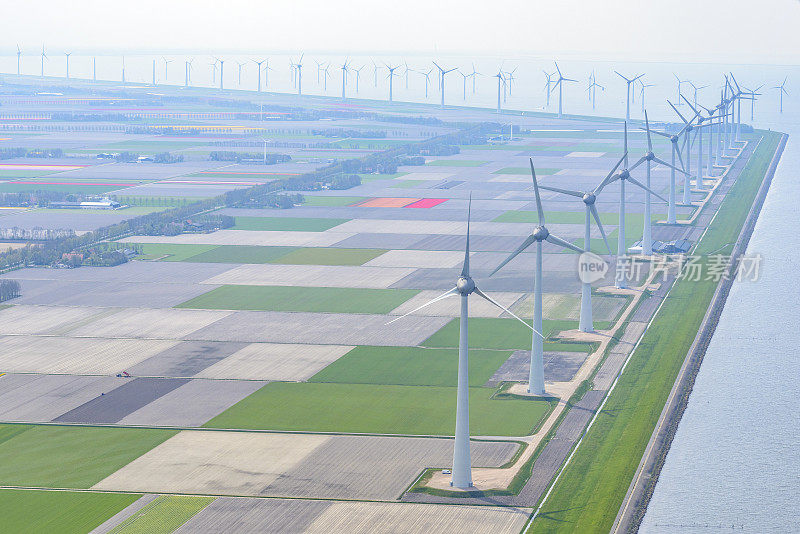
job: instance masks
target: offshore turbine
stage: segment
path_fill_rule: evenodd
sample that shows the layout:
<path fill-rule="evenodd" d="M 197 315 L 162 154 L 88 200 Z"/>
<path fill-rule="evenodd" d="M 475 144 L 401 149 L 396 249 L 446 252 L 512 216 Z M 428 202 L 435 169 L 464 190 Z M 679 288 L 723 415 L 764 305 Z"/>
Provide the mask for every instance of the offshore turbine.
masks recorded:
<path fill-rule="evenodd" d="M 533 244 L 536 243 L 536 251 L 534 285 L 534 317 L 531 358 L 529 376 L 528 393 L 539 395 L 545 395 L 543 360 L 542 309 L 542 242 L 546 241 L 558 246 L 571 249 L 581 254 L 585 251 L 571 243 L 556 236 L 547 229 L 532 158 L 530 158 L 530 164 L 537 210 L 537 225 L 532 233 L 522 244 L 494 269 L 490 276 L 493 275 L 514 258 Z"/>
<path fill-rule="evenodd" d="M 558 77 L 553 88 L 554 91 L 557 87 L 559 92 L 558 115 L 559 118 L 563 118 L 563 82 L 577 82 L 577 80 L 564 77 L 561 72 L 557 62 L 554 61 Z"/>
<path fill-rule="evenodd" d="M 393 78 L 397 75 L 393 72 L 400 66 L 391 67 L 389 64 L 385 64 L 388 71 L 389 89 L 389 102 L 393 102 Z"/>
<path fill-rule="evenodd" d="M 451 486 L 464 489 L 472 486 L 469 420 L 469 378 L 468 315 L 469 297 L 473 293 L 492 304 L 524 324 L 528 329 L 532 328 L 527 323 L 480 290 L 470 276 L 469 259 L 470 254 L 469 243 L 470 234 L 469 229 L 471 202 L 471 196 L 468 211 L 465 254 L 461 272 L 455 286 L 443 294 L 412 310 L 405 314 L 394 319 L 387 324 L 397 321 L 428 306 L 451 296 L 457 295 L 461 297 L 460 309 L 457 384 L 456 417 L 455 435 Z"/>
<path fill-rule="evenodd" d="M 191 82 L 191 72 L 192 64 L 194 59 L 193 58 L 185 61 L 185 81 L 184 86 L 188 88 Z"/>
<path fill-rule="evenodd" d="M 638 79 L 645 75 L 641 74 L 631 79 L 623 75 L 615 70 L 614 72 L 624 80 L 626 81 L 626 120 L 630 120 L 630 114 L 631 92 L 631 85 Z"/>
<path fill-rule="evenodd" d="M 584 242 L 584 249 L 590 252 L 591 236 L 591 219 L 593 218 L 601 234 L 609 254 L 611 254 L 611 250 L 595 204 L 598 196 L 604 186 L 613 176 L 617 169 L 624 161 L 622 157 L 603 180 L 594 190 L 586 191 L 569 190 L 550 186 L 541 185 L 540 188 L 578 198 L 584 203 L 585 209 Z M 579 329 L 584 332 L 594 332 L 591 296 L 591 283 L 582 281 L 581 292 L 581 300 Z"/>
<path fill-rule="evenodd" d="M 434 61 L 433 63 L 439 71 L 440 78 L 441 108 L 444 109 L 445 105 L 444 99 L 445 91 L 445 78 L 447 74 L 457 70 L 456 68 L 452 68 L 447 70 L 440 66 Z"/>
<path fill-rule="evenodd" d="M 596 102 L 596 91 L 598 87 L 603 91 L 606 89 L 601 85 L 596 82 L 596 76 L 593 70 L 590 76 L 590 83 L 587 89 L 592 105 L 592 110 L 595 110 Z"/>
<path fill-rule="evenodd" d="M 548 73 L 547 71 L 543 70 L 544 75 L 546 80 L 545 84 L 546 100 L 546 108 L 549 108 L 550 104 L 551 87 L 552 83 L 552 76 L 556 73 Z"/>
<path fill-rule="evenodd" d="M 43 79 L 44 75 L 44 63 L 47 58 L 44 45 L 42 46 L 41 59 L 41 76 Z"/>
<path fill-rule="evenodd" d="M 297 94 L 302 96 L 302 60 L 305 54 L 301 54 L 297 62 L 292 62 L 291 64 L 294 69 L 296 78 L 297 88 Z"/>

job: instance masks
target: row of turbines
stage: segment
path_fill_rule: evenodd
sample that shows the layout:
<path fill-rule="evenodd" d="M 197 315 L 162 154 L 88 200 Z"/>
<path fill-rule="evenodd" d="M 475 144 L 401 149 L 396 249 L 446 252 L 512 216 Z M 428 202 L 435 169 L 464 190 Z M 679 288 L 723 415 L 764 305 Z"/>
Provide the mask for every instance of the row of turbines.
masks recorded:
<path fill-rule="evenodd" d="M 315 60 L 316 83 L 324 92 L 328 92 L 328 81 L 334 76 L 332 72 L 340 71 L 341 98 L 346 101 L 348 85 L 353 87 L 355 95 L 359 93 L 360 79 L 363 69 L 371 70 L 373 87 L 377 88 L 382 80 L 386 81 L 389 102 L 394 101 L 394 88 L 395 78 L 400 78 L 408 90 L 410 76 L 420 76 L 424 81 L 426 101 L 433 85 L 431 77 L 435 76 L 441 107 L 445 106 L 445 81 L 449 75 L 460 75 L 462 84 L 462 100 L 467 101 L 468 94 L 477 95 L 476 79 L 481 75 L 497 79 L 497 112 L 501 112 L 514 89 L 516 68 L 504 68 L 504 61 L 495 74 L 489 75 L 478 72 L 473 63 L 468 67 L 444 67 L 436 60 L 422 67 L 413 68 L 405 61 L 398 63 L 379 62 L 373 61 L 355 67 L 346 57 L 341 64 Z M 555 61 L 553 71 L 543 70 L 544 79 L 545 109 L 551 109 L 551 96 L 557 94 L 557 104 L 558 116 L 563 118 L 565 105 L 565 84 L 580 83 L 578 79 L 566 77 Z M 626 75 L 614 70 L 626 89 L 626 119 L 630 120 L 632 107 L 639 97 L 642 114 L 645 108 L 646 90 L 656 85 L 646 82 L 645 73 Z M 242 88 L 242 71 L 249 66 L 257 69 L 257 92 L 270 89 L 269 75 L 277 69 L 271 67 L 269 58 L 258 58 L 242 61 L 236 60 L 237 88 Z M 694 107 L 698 106 L 698 93 L 711 86 L 698 84 L 674 74 L 676 82 L 676 106 L 684 106 L 684 94 L 690 95 Z M 289 72 L 293 89 L 299 95 L 303 95 L 303 61 L 305 57 L 302 53 L 289 61 Z M 152 74 L 151 83 L 155 85 L 169 79 L 169 65 L 176 60 L 162 56 L 152 60 Z M 221 90 L 225 90 L 224 75 L 225 59 L 212 55 L 213 61 L 206 65 L 210 68 L 212 84 Z M 595 110 L 599 91 L 604 92 L 607 88 L 598 82 L 596 74 L 592 70 L 585 88 L 587 99 Z M 184 59 L 184 87 L 191 87 L 195 58 Z M 778 112 L 783 113 L 783 97 L 789 94 L 786 88 L 788 78 L 784 79 L 781 83 L 770 88 L 778 93 Z M 766 85 L 762 84 L 752 89 L 743 88 L 751 95 L 751 121 L 754 115 L 755 101 Z M 40 53 L 41 67 L 41 77 L 45 77 L 45 68 L 48 58 L 44 45 Z M 66 78 L 70 78 L 69 63 L 71 52 L 64 52 Z M 21 74 L 22 50 L 17 45 L 17 74 Z M 126 83 L 125 57 L 121 56 L 121 82 Z M 92 57 L 92 80 L 97 81 L 96 57 Z M 159 73 L 163 66 L 163 78 L 159 79 Z"/>
<path fill-rule="evenodd" d="M 543 242 L 580 253 L 591 252 L 591 224 L 597 225 L 607 252 L 612 254 L 596 205 L 597 199 L 609 184 L 619 182 L 618 241 L 616 255 L 617 265 L 628 260 L 625 238 L 626 185 L 629 184 L 645 192 L 645 209 L 642 233 L 642 255 L 652 256 L 651 203 L 652 196 L 668 205 L 668 224 L 676 224 L 677 174 L 683 175 L 683 205 L 692 206 L 691 183 L 693 175 L 696 192 L 707 193 L 706 180 L 718 178 L 733 162 L 744 146 L 741 136 L 741 103 L 752 99 L 752 92 L 743 89 L 732 74 L 725 77 L 725 90 L 719 103 L 709 107 L 696 105 L 682 94 L 677 95 L 692 112 L 684 116 L 672 102 L 668 101 L 683 126 L 676 132 L 652 129 L 645 111 L 644 129 L 648 145 L 643 154 L 631 165 L 628 144 L 628 121 L 623 122 L 623 153 L 608 173 L 594 189 L 583 191 L 573 190 L 539 184 L 532 157 L 530 167 L 538 221 L 529 236 L 490 273 L 491 277 L 524 251 L 534 246 L 534 314 L 532 326 L 481 291 L 470 273 L 469 223 L 471 206 L 468 210 L 465 254 L 461 272 L 453 288 L 411 311 L 389 322 L 396 322 L 450 296 L 460 296 L 460 330 L 458 354 L 456 419 L 453 463 L 451 486 L 464 489 L 472 487 L 469 421 L 468 335 L 469 297 L 473 294 L 491 303 L 528 327 L 532 332 L 532 345 L 527 392 L 534 395 L 545 395 L 543 345 Z M 583 248 L 553 234 L 548 228 L 540 194 L 541 189 L 574 198 L 583 203 L 585 212 Z M 591 283 L 585 282 L 581 284 L 581 299 L 579 329 L 584 332 L 593 332 Z M 651 171 L 655 164 L 670 168 L 669 193 L 666 199 L 651 189 Z M 668 138 L 671 148 L 671 163 L 659 157 L 653 152 L 653 134 Z M 697 167 L 694 176 L 691 169 L 692 152 L 696 149 Z M 616 277 L 615 287 L 627 288 L 624 277 Z M 641 180 L 633 177 L 643 166 L 644 174 Z M 704 132 L 707 132 L 707 151 L 704 155 Z"/>

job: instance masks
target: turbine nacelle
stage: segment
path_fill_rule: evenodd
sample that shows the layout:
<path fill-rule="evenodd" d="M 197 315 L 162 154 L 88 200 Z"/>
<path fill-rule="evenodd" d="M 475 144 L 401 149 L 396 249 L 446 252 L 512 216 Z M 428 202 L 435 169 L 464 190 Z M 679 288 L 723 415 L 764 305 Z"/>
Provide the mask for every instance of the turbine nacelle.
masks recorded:
<path fill-rule="evenodd" d="M 595 204 L 596 199 L 596 195 L 594 193 L 590 192 L 586 192 L 581 196 L 582 200 L 587 206 L 591 206 Z"/>
<path fill-rule="evenodd" d="M 549 230 L 544 226 L 538 226 L 531 235 L 537 241 L 543 241 L 547 239 L 550 234 Z"/>
<path fill-rule="evenodd" d="M 476 286 L 472 278 L 468 275 L 459 277 L 456 284 L 456 288 L 459 294 L 463 296 L 467 296 L 471 294 L 476 290 Z"/>

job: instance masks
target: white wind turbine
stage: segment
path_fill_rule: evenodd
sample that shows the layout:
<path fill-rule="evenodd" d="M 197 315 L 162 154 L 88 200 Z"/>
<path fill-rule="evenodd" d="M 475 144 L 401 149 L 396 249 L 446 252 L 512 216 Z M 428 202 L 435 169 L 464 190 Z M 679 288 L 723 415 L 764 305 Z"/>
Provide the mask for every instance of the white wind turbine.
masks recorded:
<path fill-rule="evenodd" d="M 42 46 L 41 59 L 41 77 L 44 77 L 44 63 L 47 58 L 44 45 Z"/>
<path fill-rule="evenodd" d="M 252 59 L 250 61 L 256 64 L 258 69 L 258 81 L 257 92 L 261 93 L 262 87 L 261 81 L 262 69 L 262 65 L 266 60 L 257 61 Z"/>
<path fill-rule="evenodd" d="M 167 83 L 168 77 L 168 65 L 173 61 L 172 59 L 168 59 L 162 56 L 162 59 L 164 63 L 164 82 Z"/>
<path fill-rule="evenodd" d="M 627 122 L 624 122 L 624 143 L 623 166 L 621 171 L 601 184 L 601 189 L 607 185 L 618 180 L 620 184 L 619 215 L 618 231 L 617 252 L 616 257 L 618 269 L 627 254 L 627 250 L 625 236 L 625 210 L 626 206 L 625 191 L 625 184 L 629 181 L 641 189 L 649 192 L 655 196 L 666 202 L 666 200 L 646 186 L 632 177 L 630 173 L 641 164 L 647 161 L 646 157 L 640 158 L 633 166 L 629 167 L 628 166 Z M 626 288 L 627 284 L 623 276 L 616 275 L 615 284 L 616 288 Z"/>
<path fill-rule="evenodd" d="M 471 206 L 471 198 L 468 213 L 465 255 L 460 275 L 455 286 L 443 294 L 401 316 L 394 319 L 387 324 L 397 321 L 426 307 L 451 296 L 457 295 L 461 297 L 459 322 L 460 328 L 458 357 L 456 418 L 455 435 L 451 486 L 459 488 L 467 488 L 472 487 L 469 420 L 469 407 L 468 306 L 469 296 L 474 293 L 497 307 L 524 324 L 528 329 L 532 328 L 527 323 L 480 290 L 470 276 L 469 261 L 470 252 L 469 245 L 469 225 Z"/>
<path fill-rule="evenodd" d="M 549 108 L 550 104 L 551 87 L 552 83 L 552 78 L 555 73 L 549 73 L 543 69 L 543 73 L 546 79 L 545 85 L 546 99 L 546 108 Z"/>
<path fill-rule="evenodd" d="M 651 171 L 653 162 L 669 167 L 671 171 L 668 206 L 668 221 L 671 225 L 675 223 L 675 212 L 676 194 L 675 171 L 681 172 L 687 174 L 684 187 L 688 187 L 689 178 L 687 173 L 683 170 L 684 166 L 681 158 L 681 169 L 677 168 L 674 163 L 676 150 L 679 156 L 680 153 L 677 148 L 677 140 L 673 146 L 672 157 L 673 164 L 668 163 L 654 155 L 648 117 L 645 110 L 645 129 L 647 136 L 648 150 L 640 159 L 635 166 L 640 162 L 646 162 L 646 179 L 645 183 L 646 189 L 642 241 L 642 254 L 648 256 L 652 255 L 651 206 Z M 684 130 L 689 126 L 687 125 Z"/>
<path fill-rule="evenodd" d="M 591 221 L 593 217 L 602 236 L 609 254 L 612 253 L 595 204 L 597 197 L 608 180 L 612 178 L 617 169 L 623 162 L 624 157 L 622 157 L 603 180 L 593 191 L 576 191 L 543 185 L 539 188 L 560 193 L 581 199 L 585 206 L 584 249 L 590 252 L 591 234 Z M 591 283 L 583 281 L 581 289 L 581 301 L 579 329 L 584 332 L 594 332 L 591 297 Z"/>
<path fill-rule="evenodd" d="M 346 99 L 346 95 L 345 91 L 347 79 L 347 73 L 349 69 L 348 61 L 347 58 L 340 68 L 342 72 L 342 100 L 345 101 Z"/>
<path fill-rule="evenodd" d="M 66 79 L 69 79 L 69 58 L 71 54 L 71 52 L 69 53 L 65 52 L 64 55 L 65 55 L 66 65 Z"/>
<path fill-rule="evenodd" d="M 679 106 L 682 95 L 682 86 L 684 83 L 688 83 L 694 86 L 689 80 L 684 80 L 679 77 L 676 73 L 673 73 L 674 78 L 675 76 L 677 92 L 676 97 Z"/>
<path fill-rule="evenodd" d="M 247 62 L 240 62 L 237 60 L 236 62 L 238 67 L 238 71 L 237 86 L 241 86 L 241 82 L 242 68 L 246 63 Z"/>
<path fill-rule="evenodd" d="M 503 87 L 507 84 L 506 79 L 502 70 L 499 70 L 497 74 L 493 76 L 497 78 L 498 82 L 497 103 L 497 113 L 501 113 L 501 103 L 502 105 L 501 97 L 503 93 Z"/>
<path fill-rule="evenodd" d="M 684 97 L 683 98 L 686 103 L 692 110 L 695 113 L 698 123 L 694 128 L 696 131 L 696 139 L 698 148 L 697 167 L 697 175 L 695 181 L 695 188 L 699 190 L 704 190 L 703 173 L 704 160 L 703 153 L 703 131 L 707 128 L 709 128 L 715 124 L 712 110 L 706 110 L 710 113 L 708 117 L 704 117 L 700 111 Z M 691 203 L 691 199 L 690 192 L 688 188 L 688 183 L 685 183 L 683 194 L 683 204 L 688 205 Z M 712 135 L 709 130 L 709 137 Z M 685 178 L 688 182 L 689 177 Z"/>
<path fill-rule="evenodd" d="M 492 276 L 515 257 L 528 248 L 532 244 L 536 243 L 536 251 L 534 285 L 534 317 L 531 358 L 529 376 L 528 392 L 537 395 L 545 395 L 543 360 L 542 309 L 542 241 L 547 241 L 558 246 L 571 249 L 580 253 L 585 251 L 571 243 L 560 238 L 549 232 L 545 225 L 545 217 L 540 196 L 533 163 L 531 157 L 530 164 L 536 202 L 538 223 L 532 234 L 493 271 L 490 276 Z"/>
<path fill-rule="evenodd" d="M 221 92 L 224 88 L 223 83 L 224 85 L 224 60 L 216 58 L 215 58 L 219 63 L 220 67 L 219 68 L 219 88 Z"/>
<path fill-rule="evenodd" d="M 696 108 L 698 104 L 698 94 L 699 90 L 709 87 L 708 85 L 696 86 L 693 82 L 689 81 L 688 83 L 690 84 L 693 90 L 693 97 L 694 107 Z"/>
<path fill-rule="evenodd" d="M 96 82 L 96 56 L 93 56 L 93 74 L 92 79 L 93 77 L 93 82 Z"/>
<path fill-rule="evenodd" d="M 626 81 L 626 120 L 630 120 L 630 114 L 631 92 L 631 85 L 638 79 L 645 75 L 641 74 L 633 78 L 628 78 L 615 70 L 614 72 L 619 76 Z"/>
<path fill-rule="evenodd" d="M 388 71 L 389 89 L 389 102 L 393 102 L 393 78 L 397 75 L 393 72 L 400 66 L 395 66 L 393 67 L 387 64 L 385 64 Z"/>
<path fill-rule="evenodd" d="M 326 94 L 327 92 L 327 80 L 329 79 L 330 75 L 329 71 L 330 65 L 328 62 L 322 70 L 323 74 L 323 90 Z"/>
<path fill-rule="evenodd" d="M 561 72 L 557 62 L 554 62 L 557 71 L 558 77 L 553 88 L 554 91 L 557 86 L 559 92 L 558 117 L 563 119 L 563 82 L 577 82 L 577 80 L 564 77 Z"/>
<path fill-rule="evenodd" d="M 655 86 L 655 84 L 649 84 L 643 83 L 641 79 L 639 80 L 640 84 L 641 109 L 642 113 L 645 113 L 646 108 L 645 103 L 645 94 L 646 88 Z"/>
<path fill-rule="evenodd" d="M 360 72 L 365 66 L 366 65 L 362 65 L 362 66 L 356 69 L 351 69 L 355 74 L 356 75 L 355 86 L 356 94 L 360 93 L 359 92 Z"/>
<path fill-rule="evenodd" d="M 194 59 L 193 58 L 185 61 L 185 82 L 184 86 L 188 88 L 191 82 L 191 70 Z"/>
<path fill-rule="evenodd" d="M 297 89 L 297 94 L 302 96 L 302 62 L 304 55 L 302 52 L 297 62 L 291 62 L 291 66 L 294 70 Z"/>
<path fill-rule="evenodd" d="M 16 54 L 17 58 L 17 75 L 20 75 L 21 69 L 20 71 L 21 65 L 21 57 L 22 53 L 20 48 L 18 44 L 17 45 L 17 50 Z"/>
<path fill-rule="evenodd" d="M 596 102 L 596 90 L 598 87 L 603 91 L 606 89 L 601 85 L 596 82 L 596 78 L 594 70 L 590 76 L 590 83 L 587 89 L 592 105 L 592 110 L 595 110 Z"/>
<path fill-rule="evenodd" d="M 444 69 L 440 66 L 434 61 L 433 63 L 439 71 L 440 78 L 441 108 L 443 109 L 445 105 L 444 101 L 445 89 L 445 78 L 447 74 L 457 70 L 456 68 L 448 69 L 449 70 Z"/>
<path fill-rule="evenodd" d="M 430 80 L 430 75 L 433 71 L 431 67 L 427 72 L 419 71 L 418 72 L 425 77 L 425 97 L 426 101 L 428 99 Z"/>
<path fill-rule="evenodd" d="M 121 83 L 124 85 L 126 81 L 125 74 L 125 58 L 126 57 L 122 56 L 122 64 Z"/>

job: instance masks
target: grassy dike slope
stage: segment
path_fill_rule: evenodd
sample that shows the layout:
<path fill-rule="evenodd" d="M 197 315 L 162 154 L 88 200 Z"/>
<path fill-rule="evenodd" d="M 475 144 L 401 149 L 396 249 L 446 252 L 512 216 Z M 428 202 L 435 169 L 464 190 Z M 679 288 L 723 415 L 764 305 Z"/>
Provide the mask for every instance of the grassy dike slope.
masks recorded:
<path fill-rule="evenodd" d="M 717 284 L 712 281 L 692 281 L 685 279 L 677 282 L 638 346 L 605 405 L 533 523 L 531 532 L 609 532 L 685 357 L 698 331 Z M 762 131 L 764 138 L 721 206 L 720 211 L 697 247 L 697 254 L 707 254 L 736 240 L 780 140 L 780 134 Z"/>

